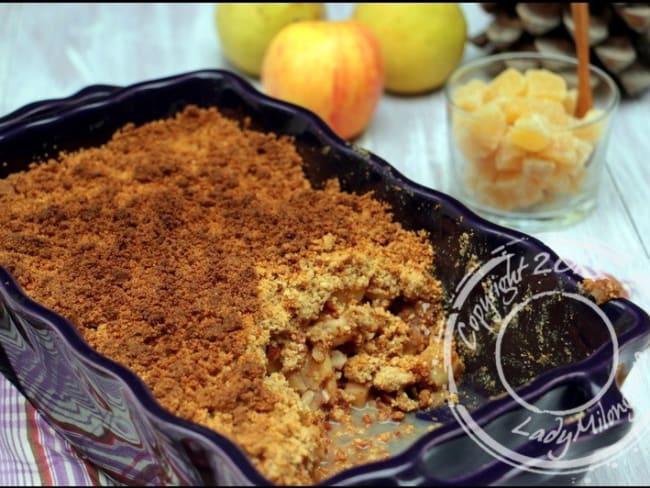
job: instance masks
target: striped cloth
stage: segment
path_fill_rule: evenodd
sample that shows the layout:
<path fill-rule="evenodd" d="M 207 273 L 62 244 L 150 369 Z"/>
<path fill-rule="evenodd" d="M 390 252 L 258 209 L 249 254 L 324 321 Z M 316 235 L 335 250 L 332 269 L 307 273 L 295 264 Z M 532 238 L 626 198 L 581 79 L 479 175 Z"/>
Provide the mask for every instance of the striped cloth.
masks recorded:
<path fill-rule="evenodd" d="M 0 373 L 0 486 L 115 486 L 115 482 L 87 462 L 80 458 L 66 440 L 59 436 L 18 390 Z"/>

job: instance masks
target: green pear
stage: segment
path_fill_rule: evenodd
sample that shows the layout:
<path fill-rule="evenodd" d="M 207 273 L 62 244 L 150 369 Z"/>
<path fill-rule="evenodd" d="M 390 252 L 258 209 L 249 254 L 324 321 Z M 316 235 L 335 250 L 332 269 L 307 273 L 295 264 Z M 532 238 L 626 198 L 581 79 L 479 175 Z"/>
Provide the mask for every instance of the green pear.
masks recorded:
<path fill-rule="evenodd" d="M 318 20 L 324 17 L 324 3 L 224 3 L 216 5 L 215 16 L 216 26 L 223 52 L 228 61 L 241 70 L 250 75 L 256 76 L 260 75 L 262 63 L 266 49 L 275 35 L 284 27 L 293 22 L 304 20 Z"/>

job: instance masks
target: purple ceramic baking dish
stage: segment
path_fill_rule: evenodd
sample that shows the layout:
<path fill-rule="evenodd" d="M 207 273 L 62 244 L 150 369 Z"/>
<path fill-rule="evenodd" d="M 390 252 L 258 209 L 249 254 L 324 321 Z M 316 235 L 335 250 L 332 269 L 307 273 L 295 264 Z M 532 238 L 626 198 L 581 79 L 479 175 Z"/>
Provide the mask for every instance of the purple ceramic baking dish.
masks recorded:
<path fill-rule="evenodd" d="M 385 461 L 354 467 L 323 482 L 329 485 L 402 484 L 443 485 L 541 483 L 579 477 L 578 471 L 559 465 L 556 471 L 521 467 L 516 454 L 528 460 L 575 459 L 595 453 L 621 439 L 631 426 L 629 415 L 617 415 L 602 428 L 580 431 L 579 417 L 594 419 L 598 411 L 621 413 L 620 405 L 627 405 L 612 377 L 612 371 L 629 372 L 635 353 L 645 348 L 650 330 L 650 317 L 626 299 L 616 299 L 598 307 L 586 299 L 579 301 L 581 277 L 566 267 L 554 252 L 532 237 L 487 222 L 447 195 L 412 183 L 379 157 L 340 140 L 321 120 L 306 110 L 266 97 L 237 76 L 225 71 L 204 70 L 123 87 L 91 86 L 67 98 L 34 103 L 0 119 L 0 163 L 0 179 L 49 154 L 101 144 L 127 122 L 138 124 L 170 116 L 188 104 L 218 107 L 224 114 L 239 119 L 250 116 L 253 128 L 293 136 L 304 161 L 304 173 L 316 189 L 335 176 L 345 191 L 364 193 L 369 191 L 391 205 L 396 219 L 409 229 L 426 229 L 437 252 L 436 271 L 446 290 L 450 310 L 449 332 L 474 340 L 464 344 L 466 371 L 458 390 L 459 400 L 480 430 L 516 455 L 494 456 L 467 427 L 457 408 L 418 413 L 422 419 L 435 419 L 440 426 L 417 439 L 409 448 Z M 124 484 L 269 485 L 238 446 L 215 432 L 172 415 L 159 405 L 141 380 L 126 368 L 94 352 L 66 319 L 27 298 L 7 271 L 0 267 L 0 368 L 66 440 L 107 475 Z M 496 330 L 477 314 L 487 297 L 478 284 L 500 283 L 501 276 L 508 276 L 508 294 L 537 298 L 532 306 L 520 309 L 516 324 Z M 580 413 L 560 426 L 573 439 L 567 456 L 566 445 L 544 443 L 530 437 L 513 435 L 513 427 L 549 433 L 555 429 L 558 411 Z M 493 300 L 491 313 L 507 316 L 506 300 Z M 505 393 L 504 377 L 516 395 Z M 531 423 L 531 412 L 540 413 Z M 521 272 L 512 274 L 513 263 Z"/>

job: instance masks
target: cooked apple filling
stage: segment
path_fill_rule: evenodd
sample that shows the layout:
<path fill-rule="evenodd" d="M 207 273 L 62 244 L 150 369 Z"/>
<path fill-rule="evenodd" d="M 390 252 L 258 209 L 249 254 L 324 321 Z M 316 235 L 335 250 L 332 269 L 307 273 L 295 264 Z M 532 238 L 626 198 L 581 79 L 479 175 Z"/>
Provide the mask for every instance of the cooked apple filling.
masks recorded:
<path fill-rule="evenodd" d="M 31 297 L 68 318 L 94 349 L 131 369 L 144 380 L 160 403 L 173 413 L 213 429 L 238 443 L 264 475 L 278 484 L 312 484 L 356 462 L 372 461 L 388 455 L 386 449 L 370 445 L 386 439 L 357 436 L 354 457 L 339 449 L 329 432 L 349 422 L 352 408 L 372 405 L 383 419 L 400 419 L 408 412 L 441 404 L 448 396 L 440 333 L 444 320 L 441 287 L 434 274 L 435 254 L 425 233 L 408 231 L 394 221 L 388 207 L 369 196 L 343 193 L 332 180 L 321 190 L 312 189 L 302 173 L 302 161 L 290 138 L 253 131 L 211 109 L 188 108 L 171 119 L 122 128 L 106 145 L 65 154 L 0 181 L 0 264 L 8 268 Z M 463 363 L 453 354 L 453 374 L 460 375 Z"/>
<path fill-rule="evenodd" d="M 411 411 L 441 403 L 448 374 L 442 369 L 442 342 L 438 334 L 444 318 L 441 308 L 440 286 L 430 273 L 429 263 L 403 262 L 404 256 L 398 246 L 390 247 L 364 245 L 338 250 L 334 235 L 328 234 L 310 244 L 309 253 L 316 257 L 299 259 L 296 270 L 259 268 L 262 307 L 265 318 L 260 325 L 269 336 L 267 344 L 268 371 L 281 373 L 305 403 L 315 410 L 323 406 L 346 405 L 363 406 L 371 398 L 380 398 L 391 406 L 403 411 Z"/>

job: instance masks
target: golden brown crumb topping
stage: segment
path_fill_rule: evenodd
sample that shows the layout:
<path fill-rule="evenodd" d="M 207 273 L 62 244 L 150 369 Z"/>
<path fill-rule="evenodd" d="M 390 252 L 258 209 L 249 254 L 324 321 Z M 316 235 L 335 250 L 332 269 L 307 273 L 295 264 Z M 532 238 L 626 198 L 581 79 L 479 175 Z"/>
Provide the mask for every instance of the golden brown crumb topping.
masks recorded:
<path fill-rule="evenodd" d="M 424 233 L 412 233 L 394 222 L 386 206 L 370 197 L 342 193 L 334 181 L 321 190 L 312 190 L 301 170 L 301 160 L 290 138 L 248 130 L 214 110 L 189 107 L 174 117 L 137 127 L 128 124 L 105 145 L 65 154 L 0 181 L 0 260 L 31 297 L 68 318 L 97 351 L 129 367 L 142 378 L 162 405 L 176 414 L 219 431 L 241 445 L 264 475 L 280 484 L 309 484 L 342 468 L 320 466 L 330 448 L 328 421 L 373 398 L 395 415 L 443 402 L 447 373 L 442 370 L 442 346 L 436 336 L 443 319 L 440 284 L 433 276 L 434 253 Z M 463 364 L 455 357 L 455 373 L 459 373 Z"/>
<path fill-rule="evenodd" d="M 607 275 L 608 277 L 596 279 L 585 278 L 581 283 L 582 288 L 595 299 L 597 304 L 601 304 L 613 299 L 620 298 L 628 298 L 629 294 L 625 288 L 615 277 Z"/>

